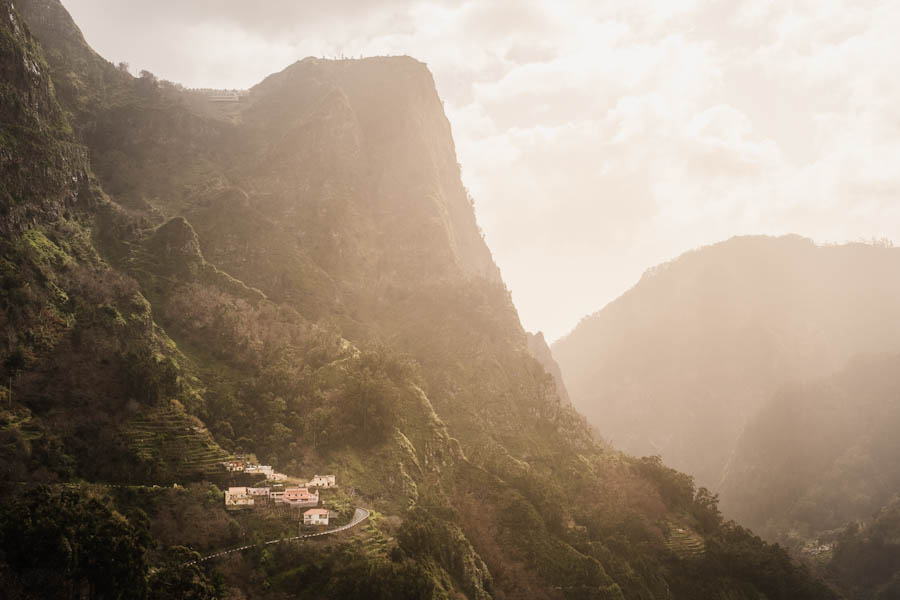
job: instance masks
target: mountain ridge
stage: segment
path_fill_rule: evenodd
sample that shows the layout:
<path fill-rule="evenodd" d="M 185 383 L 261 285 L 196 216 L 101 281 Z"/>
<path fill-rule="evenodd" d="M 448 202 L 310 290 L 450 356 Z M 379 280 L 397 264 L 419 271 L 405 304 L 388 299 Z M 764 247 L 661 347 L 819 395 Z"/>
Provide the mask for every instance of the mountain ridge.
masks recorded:
<path fill-rule="evenodd" d="M 890 315 L 896 314 L 900 292 L 891 276 L 900 255 L 896 249 L 865 245 L 819 246 L 800 236 L 778 237 L 739 237 L 690 252 L 648 271 L 633 288 L 590 317 L 552 347 L 576 407 L 593 417 L 601 432 L 626 450 L 640 454 L 661 454 L 678 467 L 686 469 L 706 485 L 717 486 L 732 443 L 746 422 L 778 388 L 793 380 L 808 380 L 837 370 L 858 351 L 891 351 L 899 334 Z"/>

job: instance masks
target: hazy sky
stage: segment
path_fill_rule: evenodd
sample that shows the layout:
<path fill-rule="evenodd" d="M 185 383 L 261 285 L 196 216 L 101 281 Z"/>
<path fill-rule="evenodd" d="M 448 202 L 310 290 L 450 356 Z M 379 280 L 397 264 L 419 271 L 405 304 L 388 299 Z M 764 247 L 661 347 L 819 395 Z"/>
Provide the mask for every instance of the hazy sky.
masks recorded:
<path fill-rule="evenodd" d="M 409 0 L 325 1 L 169 0 L 63 0 L 95 49 L 106 57 L 193 87 L 247 87 L 304 56 L 407 54 L 429 63 L 452 125 L 465 183 L 475 199 L 478 218 L 527 329 L 544 331 L 551 341 L 634 284 L 646 268 L 697 246 L 745 233 L 799 233 L 823 242 L 900 235 L 900 2 L 755 0 L 751 2 L 522 0 L 421 2 Z"/>

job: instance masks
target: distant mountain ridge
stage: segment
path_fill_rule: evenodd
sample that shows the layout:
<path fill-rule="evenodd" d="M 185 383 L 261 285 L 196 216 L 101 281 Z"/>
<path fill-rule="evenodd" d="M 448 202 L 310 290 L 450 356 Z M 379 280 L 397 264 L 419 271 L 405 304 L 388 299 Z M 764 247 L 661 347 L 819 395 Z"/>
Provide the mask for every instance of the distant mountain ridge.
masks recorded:
<path fill-rule="evenodd" d="M 661 454 L 666 461 L 696 476 L 701 483 L 717 488 L 742 428 L 779 388 L 791 381 L 823 377 L 842 367 L 855 353 L 900 351 L 900 249 L 855 244 L 822 247 L 798 236 L 740 237 L 693 251 L 648 271 L 634 287 L 600 311 L 586 318 L 568 335 L 552 346 L 575 406 L 615 445 L 637 454 Z"/>

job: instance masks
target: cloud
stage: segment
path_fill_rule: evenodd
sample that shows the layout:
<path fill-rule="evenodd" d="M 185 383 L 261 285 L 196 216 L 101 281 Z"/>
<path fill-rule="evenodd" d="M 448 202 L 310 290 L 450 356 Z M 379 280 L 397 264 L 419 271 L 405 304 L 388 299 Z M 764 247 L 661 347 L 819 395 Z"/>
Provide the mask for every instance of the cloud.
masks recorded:
<path fill-rule="evenodd" d="M 825 242 L 884 236 L 900 240 L 900 60 L 896 33 L 900 28 L 900 4 L 873 1 L 825 0 L 714 2 L 703 0 L 612 2 L 592 0 L 471 0 L 275 1 L 256 3 L 221 0 L 139 2 L 135 1 L 64 0 L 92 44 L 111 60 L 127 60 L 160 76 L 194 86 L 247 87 L 304 55 L 410 54 L 429 63 L 452 124 L 465 182 L 475 199 L 478 217 L 527 328 L 545 330 L 551 340 L 633 284 L 644 269 L 693 247 L 743 233 L 800 233 Z"/>

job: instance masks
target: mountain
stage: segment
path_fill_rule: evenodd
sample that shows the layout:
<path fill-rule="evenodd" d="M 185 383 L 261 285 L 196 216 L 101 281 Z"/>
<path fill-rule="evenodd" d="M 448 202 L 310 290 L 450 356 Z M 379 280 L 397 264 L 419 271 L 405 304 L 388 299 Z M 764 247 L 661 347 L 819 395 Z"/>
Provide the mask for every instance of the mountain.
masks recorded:
<path fill-rule="evenodd" d="M 829 576 L 842 582 L 847 591 L 847 598 L 861 599 L 889 600 L 900 596 L 900 497 L 895 497 L 875 514 L 873 519 L 862 526 L 856 522 L 836 535 L 833 554 L 826 566 Z"/>
<path fill-rule="evenodd" d="M 570 334 L 552 346 L 574 404 L 614 445 L 634 454 L 660 454 L 666 462 L 695 476 L 701 483 L 718 489 L 743 428 L 785 384 L 832 375 L 856 354 L 900 351 L 900 249 L 861 244 L 821 247 L 802 237 L 737 237 L 687 254 L 648 271 L 633 288 L 592 316 L 586 317 Z"/>
<path fill-rule="evenodd" d="M 781 389 L 747 425 L 726 472 L 721 491 L 724 510 L 769 538 L 778 539 L 789 545 L 799 546 L 808 540 L 829 540 L 849 523 L 864 522 L 887 505 L 900 488 L 900 442 L 896 434 L 900 425 L 900 355 L 859 356 L 833 376 Z"/>
<path fill-rule="evenodd" d="M 5 334 L 2 344 L 5 380 L 3 467 L 0 476 L 7 483 L 25 478 L 27 473 L 39 480 L 67 479 L 76 473 L 73 454 L 80 455 L 79 475 L 103 479 L 115 472 L 153 478 L 151 471 L 170 474 L 200 471 L 209 463 L 227 456 L 199 423 L 194 423 L 182 408 L 194 392 L 188 382 L 180 381 L 179 354 L 171 340 L 153 323 L 150 305 L 131 279 L 110 268 L 97 251 L 90 234 L 103 215 L 114 209 L 91 172 L 88 149 L 76 142 L 73 131 L 56 100 L 49 67 L 23 19 L 7 4 L 2 10 L 4 24 L 2 138 L 2 254 L 3 308 L 0 320 Z M 133 420 L 159 408 L 191 425 L 190 432 L 168 447 L 157 441 L 147 441 L 142 452 L 153 457 L 153 466 L 130 451 L 123 434 Z M 187 463 L 177 452 L 197 452 L 198 461 Z"/>
<path fill-rule="evenodd" d="M 2 486 L 0 490 L 0 583 L 11 598 L 184 598 L 833 598 L 833 593 L 776 547 L 720 517 L 714 497 L 656 459 L 635 459 L 598 443 L 537 359 L 480 233 L 456 161 L 449 124 L 426 65 L 407 57 L 338 61 L 304 59 L 265 79 L 238 102 L 220 104 L 145 72 L 136 78 L 94 53 L 58 0 L 0 1 L 4 108 L 0 144 L 4 178 L 3 295 Z M 373 516 L 351 533 L 296 543 L 265 544 L 297 533 L 297 521 L 275 511 L 226 511 L 220 486 L 254 484 L 254 476 L 230 474 L 218 465 L 236 455 L 263 462 L 291 475 L 334 473 L 341 487 L 327 492 L 327 506 L 343 520 L 363 505 Z M 200 564 L 196 559 L 236 546 L 243 550 Z"/>
<path fill-rule="evenodd" d="M 552 377 L 557 393 L 562 401 L 567 404 L 571 402 L 566 389 L 560 368 L 553 356 L 550 348 L 547 344 L 542 332 L 538 332 L 535 334 L 528 332 L 527 337 L 528 347 L 531 354 L 543 367 L 548 374 Z"/>

